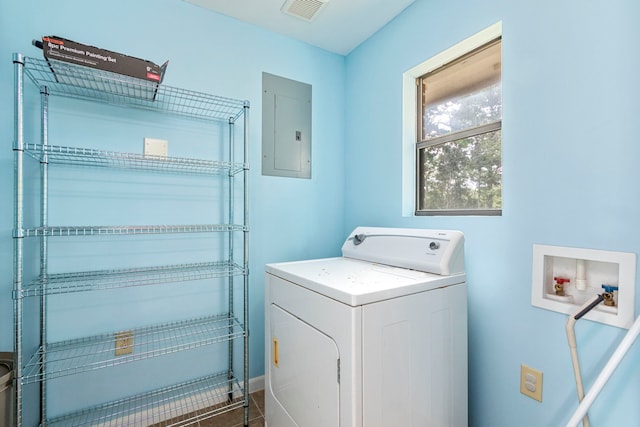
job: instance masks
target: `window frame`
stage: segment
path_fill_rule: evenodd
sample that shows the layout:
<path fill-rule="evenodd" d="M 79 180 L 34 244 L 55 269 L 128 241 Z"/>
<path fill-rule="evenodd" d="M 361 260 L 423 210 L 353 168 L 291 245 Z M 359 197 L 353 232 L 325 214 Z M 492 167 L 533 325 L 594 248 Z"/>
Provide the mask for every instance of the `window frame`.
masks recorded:
<path fill-rule="evenodd" d="M 500 21 L 433 56 L 403 73 L 403 87 L 402 154 L 403 163 L 402 172 L 402 208 L 403 216 L 453 216 L 466 215 L 501 216 L 504 206 L 504 199 L 501 208 L 489 209 L 446 209 L 418 210 L 420 157 L 419 159 L 418 139 L 422 134 L 420 127 L 422 118 L 418 118 L 421 111 L 420 98 L 417 87 L 419 78 L 444 66 L 449 64 L 483 46 L 500 39 L 502 43 L 502 22 Z M 445 136 L 433 138 L 430 142 L 445 143 L 442 138 L 456 136 L 458 140 L 462 134 L 449 134 Z M 499 123 L 502 129 L 502 119 Z M 465 132 L 470 129 L 466 129 L 459 132 Z M 494 126 L 496 121 L 490 125 Z"/>
<path fill-rule="evenodd" d="M 434 216 L 438 215 L 459 216 L 481 215 L 482 216 L 502 216 L 502 208 L 484 208 L 474 209 L 470 208 L 460 209 L 418 209 L 420 198 L 423 194 L 420 183 L 420 168 L 421 158 L 419 154 L 420 150 L 433 146 L 444 144 L 466 138 L 472 136 L 482 135 L 488 133 L 502 130 L 502 120 L 493 122 L 436 137 L 429 140 L 419 141 L 416 144 L 416 152 L 415 157 L 416 161 L 415 186 L 415 216 Z"/>

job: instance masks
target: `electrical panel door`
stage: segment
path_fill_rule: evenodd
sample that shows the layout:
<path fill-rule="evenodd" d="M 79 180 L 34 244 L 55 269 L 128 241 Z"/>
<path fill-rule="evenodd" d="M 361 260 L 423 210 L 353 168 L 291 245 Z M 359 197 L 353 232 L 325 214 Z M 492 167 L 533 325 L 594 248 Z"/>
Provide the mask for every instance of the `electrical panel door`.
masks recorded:
<path fill-rule="evenodd" d="M 262 171 L 263 175 L 303 178 L 311 178 L 311 114 L 312 110 L 311 95 L 311 85 L 263 73 L 263 88 Z"/>

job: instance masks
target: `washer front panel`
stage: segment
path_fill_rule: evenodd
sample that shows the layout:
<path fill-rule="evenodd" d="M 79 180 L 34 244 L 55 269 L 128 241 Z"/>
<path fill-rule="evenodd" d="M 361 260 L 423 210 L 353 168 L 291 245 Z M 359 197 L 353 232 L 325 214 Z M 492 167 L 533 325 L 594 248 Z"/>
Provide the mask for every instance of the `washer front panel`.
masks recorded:
<path fill-rule="evenodd" d="M 401 426 L 406 427 L 440 426 L 467 427 L 467 363 L 467 301 L 465 283 L 363 306 L 362 314 L 362 328 L 363 427 Z"/>

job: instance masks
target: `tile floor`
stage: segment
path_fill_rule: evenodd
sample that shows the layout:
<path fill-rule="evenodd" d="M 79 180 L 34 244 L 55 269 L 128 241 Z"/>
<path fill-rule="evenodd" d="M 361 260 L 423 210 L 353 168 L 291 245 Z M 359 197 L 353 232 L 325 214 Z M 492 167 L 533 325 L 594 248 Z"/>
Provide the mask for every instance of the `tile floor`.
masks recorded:
<path fill-rule="evenodd" d="M 239 408 L 232 411 L 222 414 L 210 419 L 202 421 L 198 424 L 201 427 L 244 427 L 244 412 L 242 408 Z M 264 389 L 250 394 L 249 419 L 249 427 L 264 427 Z"/>
<path fill-rule="evenodd" d="M 214 417 L 190 424 L 188 426 L 207 427 L 244 427 L 244 409 L 241 407 L 228 412 L 218 415 Z M 249 409 L 249 427 L 264 427 L 264 390 L 260 390 L 250 394 Z M 149 426 L 150 427 L 165 427 L 169 425 L 176 425 L 191 418 L 193 414 L 186 414 L 182 416 Z"/>

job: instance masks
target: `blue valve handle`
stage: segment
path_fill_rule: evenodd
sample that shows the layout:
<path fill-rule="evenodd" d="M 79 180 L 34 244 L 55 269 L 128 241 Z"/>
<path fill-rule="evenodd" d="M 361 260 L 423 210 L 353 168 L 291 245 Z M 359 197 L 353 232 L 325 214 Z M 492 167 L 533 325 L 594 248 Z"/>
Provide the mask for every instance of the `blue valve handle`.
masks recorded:
<path fill-rule="evenodd" d="M 618 286 L 617 286 L 602 284 L 601 287 L 605 290 L 603 291 L 608 292 L 610 293 L 618 290 Z"/>

